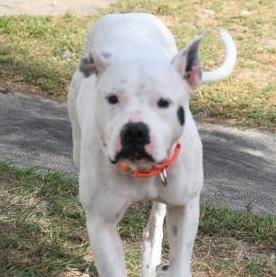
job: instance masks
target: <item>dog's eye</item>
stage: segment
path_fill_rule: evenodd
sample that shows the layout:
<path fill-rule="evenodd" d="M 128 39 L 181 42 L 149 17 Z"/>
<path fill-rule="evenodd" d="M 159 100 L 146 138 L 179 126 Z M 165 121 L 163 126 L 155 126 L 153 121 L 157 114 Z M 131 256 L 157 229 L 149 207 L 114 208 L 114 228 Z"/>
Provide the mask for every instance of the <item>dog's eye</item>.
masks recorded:
<path fill-rule="evenodd" d="M 160 108 L 168 108 L 170 106 L 171 102 L 169 99 L 160 98 L 157 103 L 157 106 Z"/>
<path fill-rule="evenodd" d="M 109 104 L 114 105 L 118 103 L 119 101 L 118 96 L 114 94 L 110 94 L 112 95 L 108 95 L 106 98 Z"/>

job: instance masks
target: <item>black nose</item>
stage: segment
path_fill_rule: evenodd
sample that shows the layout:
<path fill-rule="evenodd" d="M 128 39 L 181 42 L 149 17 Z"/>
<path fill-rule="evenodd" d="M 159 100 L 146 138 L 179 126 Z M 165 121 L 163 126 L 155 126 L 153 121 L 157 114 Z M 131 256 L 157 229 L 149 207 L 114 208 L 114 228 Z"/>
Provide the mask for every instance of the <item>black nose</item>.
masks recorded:
<path fill-rule="evenodd" d="M 145 123 L 139 122 L 135 123 L 132 122 L 125 124 L 120 134 L 121 143 L 123 147 L 136 146 L 144 146 L 150 143 L 149 134 L 149 129 L 147 125 Z"/>

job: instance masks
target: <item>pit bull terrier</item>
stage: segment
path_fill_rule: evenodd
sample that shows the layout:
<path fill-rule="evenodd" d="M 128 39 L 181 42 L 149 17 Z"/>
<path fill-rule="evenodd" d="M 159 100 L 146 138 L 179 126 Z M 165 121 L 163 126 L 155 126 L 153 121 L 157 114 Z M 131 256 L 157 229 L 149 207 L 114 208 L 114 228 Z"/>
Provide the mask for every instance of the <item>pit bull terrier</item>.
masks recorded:
<path fill-rule="evenodd" d="M 209 72 L 203 71 L 199 55 L 199 46 L 204 35 L 201 35 L 185 48 L 178 51 L 172 34 L 158 18 L 152 15 L 143 13 L 105 15 L 90 31 L 83 56 L 73 76 L 68 97 L 68 105 L 73 137 L 73 160 L 79 168 L 79 194 L 81 203 L 85 211 L 90 244 L 94 253 L 97 270 L 101 277 L 122 277 L 127 276 L 122 242 L 117 231 L 117 225 L 127 209 L 132 203 L 146 199 L 153 200 L 151 215 L 143 236 L 142 259 L 142 276 L 147 277 L 157 276 L 184 277 L 191 277 L 191 262 L 193 246 L 198 227 L 200 194 L 203 184 L 202 144 L 189 107 L 189 99 L 199 85 L 216 82 L 229 76 L 233 70 L 236 60 L 236 47 L 230 34 L 221 28 L 220 34 L 225 47 L 225 60 L 217 70 Z M 165 215 L 170 249 L 170 265 L 161 266 L 161 249 L 163 233 L 163 223 Z"/>

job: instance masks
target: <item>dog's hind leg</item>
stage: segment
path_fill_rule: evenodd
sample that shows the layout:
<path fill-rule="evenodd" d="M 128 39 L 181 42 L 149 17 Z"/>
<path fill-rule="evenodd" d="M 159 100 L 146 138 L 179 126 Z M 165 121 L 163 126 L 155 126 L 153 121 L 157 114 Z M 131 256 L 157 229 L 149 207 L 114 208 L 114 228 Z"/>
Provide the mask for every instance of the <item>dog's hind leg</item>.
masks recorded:
<path fill-rule="evenodd" d="M 143 235 L 142 263 L 142 277 L 156 277 L 156 267 L 160 264 L 161 260 L 162 245 L 163 235 L 163 224 L 166 213 L 166 205 L 162 203 L 157 202 L 153 202 L 152 208 L 150 216 L 149 221 Z"/>
<path fill-rule="evenodd" d="M 189 202 L 184 206 L 175 206 L 167 205 L 167 230 L 169 242 L 170 250 L 170 266 L 164 266 L 159 268 L 157 275 L 159 277 L 192 277 L 191 270 L 192 251 L 197 231 L 199 219 L 199 196 Z"/>

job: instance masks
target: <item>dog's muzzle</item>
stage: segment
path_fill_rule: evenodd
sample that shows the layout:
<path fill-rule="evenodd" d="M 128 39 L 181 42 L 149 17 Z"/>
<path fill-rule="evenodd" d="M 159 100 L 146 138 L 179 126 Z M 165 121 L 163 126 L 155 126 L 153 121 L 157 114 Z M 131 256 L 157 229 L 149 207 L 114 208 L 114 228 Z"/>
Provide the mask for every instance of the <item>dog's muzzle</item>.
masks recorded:
<path fill-rule="evenodd" d="M 145 150 L 145 146 L 149 144 L 150 142 L 149 128 L 145 123 L 141 122 L 130 122 L 125 124 L 120 134 L 121 145 L 122 145 L 121 149 L 116 155 L 114 160 L 110 160 L 112 164 L 116 164 L 119 170 L 124 173 L 130 173 L 133 177 L 138 178 L 146 178 L 155 176 L 160 175 L 161 181 L 165 186 L 167 183 L 167 171 L 177 160 L 181 152 L 182 147 L 180 143 L 176 143 L 176 144 L 171 154 L 170 158 L 158 164 L 154 165 L 154 160 L 152 156 Z M 136 163 L 144 162 L 148 162 L 152 163 L 152 168 L 148 170 L 134 170 L 127 161 L 130 161 Z"/>
<path fill-rule="evenodd" d="M 134 162 L 142 160 L 149 161 L 153 162 L 154 160 L 152 156 L 145 151 L 145 146 L 150 143 L 150 139 L 149 130 L 148 126 L 142 122 L 130 122 L 125 124 L 121 131 L 120 136 L 121 143 L 122 147 L 120 151 L 116 155 L 114 163 L 121 159 L 127 159 Z"/>

